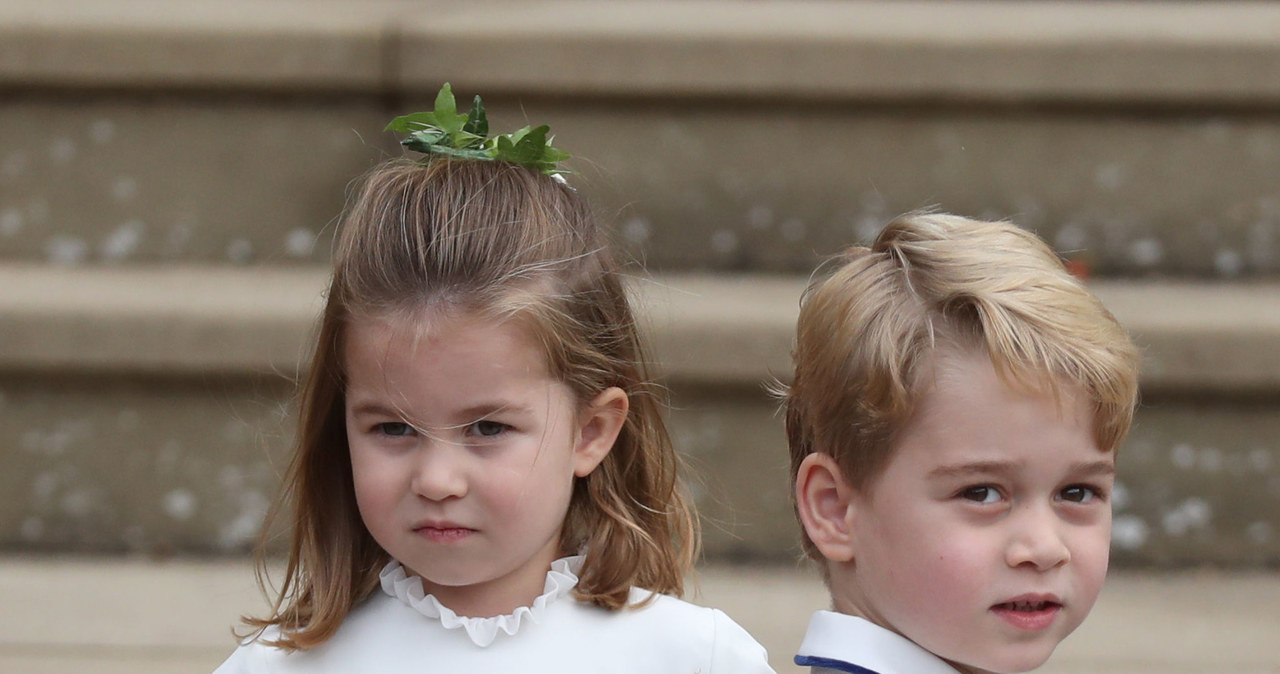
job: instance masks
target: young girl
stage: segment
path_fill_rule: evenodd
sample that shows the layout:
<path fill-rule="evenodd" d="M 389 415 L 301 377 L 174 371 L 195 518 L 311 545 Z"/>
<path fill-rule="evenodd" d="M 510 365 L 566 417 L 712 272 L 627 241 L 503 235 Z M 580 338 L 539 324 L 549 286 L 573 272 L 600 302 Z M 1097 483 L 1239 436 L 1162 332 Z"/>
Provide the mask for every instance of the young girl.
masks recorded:
<path fill-rule="evenodd" d="M 246 618 L 255 633 L 216 671 L 220 674 L 271 672 L 561 672 L 732 673 L 770 672 L 763 648 L 723 613 L 676 600 L 696 549 L 696 524 L 676 476 L 677 461 L 663 423 L 661 391 L 646 377 L 641 344 L 617 266 L 583 200 L 556 175 L 555 161 L 564 156 L 545 142 L 546 127 L 488 140 L 478 98 L 470 118 L 455 113 L 446 87 L 434 113 L 398 120 L 429 154 L 425 161 L 390 161 L 369 174 L 339 229 L 331 284 L 301 410 L 300 438 L 281 499 L 293 507 L 293 539 L 285 574 L 269 618 Z"/>

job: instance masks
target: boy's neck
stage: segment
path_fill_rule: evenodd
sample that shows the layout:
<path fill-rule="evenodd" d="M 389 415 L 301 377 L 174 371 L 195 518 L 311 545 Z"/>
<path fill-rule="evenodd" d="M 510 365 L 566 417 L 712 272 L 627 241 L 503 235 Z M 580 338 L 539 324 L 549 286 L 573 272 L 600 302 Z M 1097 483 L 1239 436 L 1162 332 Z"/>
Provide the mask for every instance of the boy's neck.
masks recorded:
<path fill-rule="evenodd" d="M 832 599 L 832 610 L 839 613 L 861 618 L 877 626 L 907 638 L 887 620 L 869 607 L 868 603 L 853 578 L 852 564 L 839 564 L 828 561 L 830 574 L 829 588 Z M 944 659 L 945 662 L 961 674 L 993 674 L 985 670 L 977 669 Z"/>

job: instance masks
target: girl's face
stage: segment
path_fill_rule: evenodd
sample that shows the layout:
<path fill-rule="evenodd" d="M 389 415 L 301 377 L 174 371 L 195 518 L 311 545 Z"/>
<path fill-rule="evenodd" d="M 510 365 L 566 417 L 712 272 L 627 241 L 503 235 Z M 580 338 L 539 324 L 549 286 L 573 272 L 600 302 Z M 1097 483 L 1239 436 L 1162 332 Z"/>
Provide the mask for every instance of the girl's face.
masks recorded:
<path fill-rule="evenodd" d="M 581 407 L 568 387 L 549 376 L 542 352 L 518 323 L 489 321 L 467 316 L 455 318 L 429 312 L 419 320 L 385 318 L 347 326 L 344 358 L 347 375 L 345 417 L 358 509 L 371 536 L 392 556 L 423 580 L 424 589 L 460 615 L 482 617 L 509 613 L 540 595 L 550 562 L 561 555 L 559 540 L 575 478 L 589 475 L 609 451 L 626 414 L 626 394 L 611 388 Z"/>

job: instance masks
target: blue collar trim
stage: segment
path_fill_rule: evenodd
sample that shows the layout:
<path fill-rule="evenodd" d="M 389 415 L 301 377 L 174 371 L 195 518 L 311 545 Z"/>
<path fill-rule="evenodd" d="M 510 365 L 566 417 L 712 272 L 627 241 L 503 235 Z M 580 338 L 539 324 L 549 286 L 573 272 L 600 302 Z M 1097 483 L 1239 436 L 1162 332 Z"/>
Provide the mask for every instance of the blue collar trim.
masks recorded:
<path fill-rule="evenodd" d="M 813 656 L 795 655 L 794 660 L 795 664 L 799 666 L 818 667 L 844 672 L 851 674 L 878 674 L 878 672 L 836 659 Z"/>

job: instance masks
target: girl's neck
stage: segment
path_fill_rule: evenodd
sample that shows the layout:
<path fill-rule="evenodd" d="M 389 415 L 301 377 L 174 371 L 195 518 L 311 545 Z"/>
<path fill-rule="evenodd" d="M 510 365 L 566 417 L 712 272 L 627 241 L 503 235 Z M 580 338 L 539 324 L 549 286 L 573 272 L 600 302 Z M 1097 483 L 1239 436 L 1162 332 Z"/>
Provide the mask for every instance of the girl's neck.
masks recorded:
<path fill-rule="evenodd" d="M 485 582 L 471 585 L 455 586 L 438 585 L 420 576 L 425 593 L 433 595 L 441 603 L 459 616 L 477 618 L 486 618 L 514 613 L 518 608 L 531 605 L 544 591 L 547 574 L 553 561 L 561 556 L 557 545 L 548 546 L 538 553 L 539 564 L 525 564 L 508 574 Z"/>

